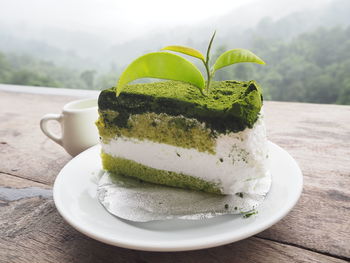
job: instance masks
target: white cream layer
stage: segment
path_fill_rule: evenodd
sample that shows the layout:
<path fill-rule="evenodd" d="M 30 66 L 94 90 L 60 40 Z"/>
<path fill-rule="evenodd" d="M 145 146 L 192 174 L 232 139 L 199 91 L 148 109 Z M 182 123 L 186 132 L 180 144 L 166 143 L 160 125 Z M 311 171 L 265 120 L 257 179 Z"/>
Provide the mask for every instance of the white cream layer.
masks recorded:
<path fill-rule="evenodd" d="M 141 164 L 152 168 L 180 173 L 196 177 L 211 182 L 218 183 L 222 188 L 223 194 L 233 194 L 241 192 L 252 194 L 264 194 L 269 190 L 270 182 L 268 155 L 268 147 L 264 122 L 261 116 L 254 125 L 252 129 L 247 128 L 240 132 L 221 135 L 216 139 L 216 146 L 215 150 L 216 154 L 212 154 L 205 152 L 200 152 L 195 149 L 189 149 L 145 140 L 141 141 L 133 138 L 120 137 L 110 140 L 108 144 L 101 143 L 104 152 L 115 157 L 119 157 L 134 161 Z"/>

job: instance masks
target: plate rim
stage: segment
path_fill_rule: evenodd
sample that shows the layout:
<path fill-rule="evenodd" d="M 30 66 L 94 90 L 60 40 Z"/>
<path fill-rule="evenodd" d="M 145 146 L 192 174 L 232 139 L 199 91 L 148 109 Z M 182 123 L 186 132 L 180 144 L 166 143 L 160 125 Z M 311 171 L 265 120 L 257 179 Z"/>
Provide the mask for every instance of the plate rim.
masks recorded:
<path fill-rule="evenodd" d="M 98 151 L 95 149 L 100 147 L 100 145 L 93 146 L 81 153 L 69 161 L 60 171 L 55 180 L 53 187 L 53 199 L 57 210 L 66 222 L 78 231 L 91 238 L 107 244 L 124 248 L 144 251 L 165 252 L 186 251 L 210 248 L 219 246 L 235 242 L 252 236 L 267 229 L 279 221 L 291 211 L 300 198 L 303 188 L 303 174 L 296 160 L 284 149 L 271 141 L 268 141 L 271 148 L 271 145 L 281 151 L 283 151 L 294 164 L 298 172 L 295 173 L 298 177 L 297 181 L 299 182 L 294 192 L 294 199 L 287 204 L 289 205 L 264 222 L 262 226 L 256 228 L 252 231 L 247 231 L 243 234 L 239 235 L 232 235 L 232 231 L 228 231 L 224 233 L 217 234 L 210 239 L 198 239 L 197 243 L 192 242 L 197 239 L 178 241 L 167 240 L 167 242 L 148 242 L 146 243 L 131 239 L 121 238 L 107 238 L 102 235 L 100 235 L 93 229 L 86 229 L 73 220 L 65 210 L 59 197 L 59 186 L 66 170 L 74 162 L 91 151 Z M 105 210 L 105 212 L 109 214 L 109 212 Z"/>

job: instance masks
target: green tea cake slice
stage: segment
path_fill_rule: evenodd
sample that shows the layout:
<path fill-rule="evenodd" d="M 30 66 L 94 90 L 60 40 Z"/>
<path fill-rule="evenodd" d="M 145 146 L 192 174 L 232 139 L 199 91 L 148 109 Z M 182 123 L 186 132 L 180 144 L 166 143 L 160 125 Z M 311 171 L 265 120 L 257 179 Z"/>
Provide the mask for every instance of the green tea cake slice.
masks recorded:
<path fill-rule="evenodd" d="M 99 119 L 97 124 L 101 138 L 103 168 L 110 172 L 138 178 L 144 181 L 171 186 L 204 191 L 217 194 L 256 193 L 267 191 L 255 187 L 260 180 L 265 180 L 269 175 L 268 162 L 268 150 L 264 122 L 261 114 L 262 100 L 261 89 L 254 81 L 244 82 L 231 81 L 213 82 L 211 93 L 205 96 L 199 93 L 196 87 L 182 82 L 170 81 L 145 84 L 128 85 L 120 96 L 116 98 L 114 89 L 103 90 L 99 97 Z"/>

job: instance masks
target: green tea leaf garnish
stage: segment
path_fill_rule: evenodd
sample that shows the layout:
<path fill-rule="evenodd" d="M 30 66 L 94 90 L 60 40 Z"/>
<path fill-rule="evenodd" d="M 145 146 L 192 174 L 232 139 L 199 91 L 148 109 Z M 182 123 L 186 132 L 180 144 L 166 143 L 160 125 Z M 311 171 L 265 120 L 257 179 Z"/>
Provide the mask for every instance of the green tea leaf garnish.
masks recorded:
<path fill-rule="evenodd" d="M 206 84 L 202 74 L 196 66 L 187 60 L 175 54 L 164 52 L 159 52 L 149 53 L 140 57 L 135 60 L 125 69 L 120 78 L 117 85 L 116 92 L 117 97 L 121 93 L 125 85 L 134 80 L 142 78 L 155 78 L 180 81 L 189 83 L 199 88 L 200 92 L 205 95 L 203 91 L 206 85 L 206 93 L 209 94 L 210 84 L 217 70 L 233 64 L 245 62 L 251 62 L 259 64 L 265 64 L 265 62 L 249 50 L 243 49 L 233 49 L 225 52 L 219 56 L 212 68 L 210 68 L 210 52 L 213 41 L 215 37 L 216 31 L 214 31 L 207 48 L 206 57 L 199 51 L 190 47 L 175 45 L 163 47 L 161 50 L 178 52 L 184 54 L 200 59 L 203 63 L 207 74 L 207 80 Z"/>
<path fill-rule="evenodd" d="M 251 51 L 244 49 L 233 49 L 228 51 L 227 51 L 220 55 L 216 61 L 213 67 L 213 72 L 217 71 L 219 69 L 233 64 L 245 62 L 251 62 L 259 64 L 265 64 L 265 62 L 253 53 Z"/>
<path fill-rule="evenodd" d="M 204 62 L 205 60 L 204 55 L 199 51 L 193 48 L 184 46 L 174 45 L 172 46 L 167 46 L 161 49 L 162 50 L 167 50 L 182 53 L 199 59 L 203 61 Z"/>
<path fill-rule="evenodd" d="M 187 60 L 177 55 L 171 53 L 159 52 L 155 52 L 153 53 L 149 53 L 138 58 L 131 63 L 124 71 L 120 77 L 117 87 L 116 94 L 118 97 L 125 85 L 134 80 L 142 78 L 155 78 L 181 81 L 189 83 L 197 87 L 202 91 L 205 86 L 205 81 L 201 73 L 196 66 Z"/>

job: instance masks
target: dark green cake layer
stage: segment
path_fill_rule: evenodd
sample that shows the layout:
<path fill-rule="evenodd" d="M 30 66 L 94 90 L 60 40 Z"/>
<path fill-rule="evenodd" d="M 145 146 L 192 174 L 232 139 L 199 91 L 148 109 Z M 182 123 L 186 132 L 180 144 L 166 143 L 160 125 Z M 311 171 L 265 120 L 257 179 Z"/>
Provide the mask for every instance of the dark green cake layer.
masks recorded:
<path fill-rule="evenodd" d="M 210 92 L 207 96 L 203 96 L 196 87 L 186 83 L 175 81 L 160 82 L 143 84 L 128 85 L 121 94 L 117 98 L 113 88 L 102 91 L 99 97 L 98 103 L 100 113 L 108 113 L 102 121 L 105 128 L 111 127 L 130 128 L 130 116 L 137 114 L 141 115 L 146 113 L 165 114 L 171 116 L 182 116 L 189 119 L 195 119 L 201 123 L 205 123 L 205 129 L 214 130 L 221 133 L 242 131 L 247 127 L 251 128 L 257 120 L 262 104 L 262 96 L 261 89 L 255 81 L 242 82 L 232 81 L 227 81 L 213 82 L 211 87 Z M 113 116 L 112 112 L 116 112 Z"/>

